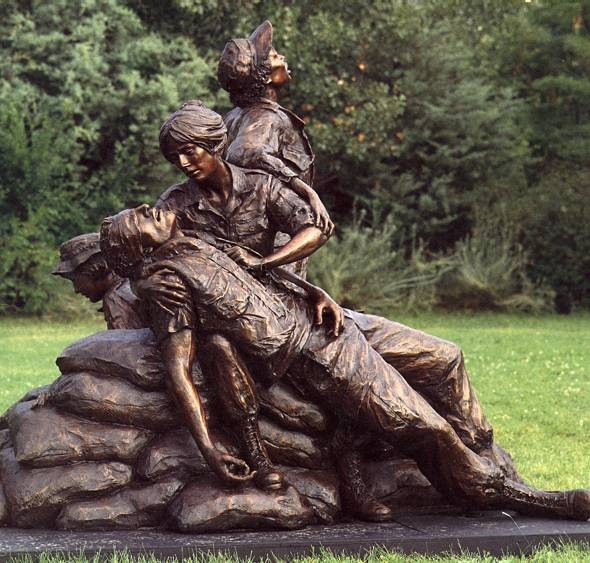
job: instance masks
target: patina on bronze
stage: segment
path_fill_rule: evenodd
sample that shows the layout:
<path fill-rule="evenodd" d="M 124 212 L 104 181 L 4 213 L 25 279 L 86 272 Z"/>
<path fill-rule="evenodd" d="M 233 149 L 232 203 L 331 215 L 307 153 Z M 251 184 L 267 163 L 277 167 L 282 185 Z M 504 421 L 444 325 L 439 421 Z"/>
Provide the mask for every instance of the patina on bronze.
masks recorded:
<path fill-rule="evenodd" d="M 292 529 L 353 515 L 374 521 L 391 517 L 391 509 L 452 504 L 460 507 L 512 509 L 527 514 L 585 520 L 590 516 L 589 491 L 542 492 L 520 481 L 510 457 L 498 446 L 468 379 L 459 347 L 383 318 L 341 309 L 324 291 L 304 281 L 304 261 L 324 243 L 334 227 L 313 189 L 313 151 L 298 117 L 277 104 L 277 89 L 291 78 L 285 59 L 272 48 L 272 26 L 266 21 L 249 38 L 230 40 L 220 61 L 219 76 L 237 106 L 224 120 L 199 102 L 188 102 L 166 121 L 159 136 L 163 154 L 189 178 L 165 191 L 154 208 L 145 205 L 116 214 L 104 221 L 100 234 L 82 235 L 63 244 L 56 274 L 71 280 L 76 290 L 95 302 L 102 300 L 109 329 L 71 344 L 56 360 L 62 375 L 51 385 L 29 392 L 0 419 L 0 524 L 82 530 L 128 529 L 166 526 L 185 532 L 271 528 Z M 106 313 L 123 290 L 123 313 Z"/>
<path fill-rule="evenodd" d="M 223 252 L 204 241 L 183 235 L 176 222 L 175 213 L 141 207 L 122 212 L 106 221 L 101 232 L 102 249 L 111 267 L 121 275 L 129 274 L 138 279 L 148 279 L 163 269 L 187 292 L 184 305 L 173 311 L 152 292 L 149 307 L 150 325 L 158 341 L 173 393 L 179 398 L 191 431 L 204 456 L 219 475 L 228 480 L 239 481 L 245 478 L 243 461 L 216 450 L 211 439 L 198 394 L 190 380 L 190 364 L 198 347 L 197 334 L 215 327 L 216 333 L 239 347 L 243 355 L 255 364 L 261 361 L 272 377 L 288 377 L 332 412 L 365 426 L 414 458 L 421 470 L 440 491 L 455 502 L 479 508 L 509 508 L 526 513 L 585 519 L 590 518 L 590 492 L 585 490 L 562 492 L 544 492 L 505 477 L 495 465 L 466 447 L 449 424 L 388 364 L 372 349 L 351 319 L 346 319 L 343 332 L 337 337 L 328 337 L 324 327 L 313 325 L 313 316 L 305 297 L 293 293 L 289 306 L 285 304 L 281 288 L 262 284 Z M 142 257 L 145 249 L 150 249 L 148 262 Z"/>
<path fill-rule="evenodd" d="M 292 79 L 285 57 L 277 53 L 272 44 L 272 25 L 267 20 L 247 39 L 234 39 L 226 45 L 218 66 L 220 84 L 227 90 L 236 106 L 225 118 L 228 129 L 228 139 L 225 157 L 231 163 L 248 168 L 264 170 L 288 183 L 312 204 L 315 194 L 308 184 L 312 184 L 314 173 L 314 155 L 301 118 L 277 103 L 280 88 Z M 492 429 L 485 417 L 465 370 L 461 350 L 453 344 L 379 317 L 346 310 L 347 315 L 353 318 L 371 345 L 392 365 L 398 369 L 413 387 L 429 399 L 437 411 L 448 420 L 469 447 L 501 464 L 508 476 L 518 478 L 510 456 L 492 441 Z M 369 520 L 379 520 L 386 516 L 383 508 L 375 503 L 362 481 L 352 436 L 346 437 L 341 426 L 335 445 L 341 447 L 337 457 L 345 495 L 356 514 Z M 327 225 L 327 233 L 331 232 L 333 226 L 320 207 L 314 209 L 320 225 Z M 305 264 L 301 263 L 296 272 L 305 277 Z"/>

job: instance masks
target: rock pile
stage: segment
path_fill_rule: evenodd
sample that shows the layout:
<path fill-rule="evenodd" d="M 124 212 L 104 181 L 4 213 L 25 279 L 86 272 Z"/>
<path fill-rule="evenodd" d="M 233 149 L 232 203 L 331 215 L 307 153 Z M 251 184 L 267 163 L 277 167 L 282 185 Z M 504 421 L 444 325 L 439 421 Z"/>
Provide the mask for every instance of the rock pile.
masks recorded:
<path fill-rule="evenodd" d="M 284 381 L 259 391 L 262 413 L 259 426 L 271 458 L 285 472 L 289 485 L 277 492 L 262 492 L 250 484 L 231 488 L 220 482 L 210 470 L 165 389 L 164 374 L 150 330 L 106 330 L 70 345 L 56 360 L 62 374 L 53 384 L 31 391 L 5 413 L 0 420 L 0 524 L 78 530 L 109 530 L 145 527 L 166 527 L 183 532 L 200 532 L 236 529 L 296 529 L 314 522 L 332 522 L 342 515 L 337 479 L 330 451 L 330 421 L 321 409 L 300 396 Z M 440 503 L 440 497 L 407 458 L 367 463 L 364 470 L 370 487 L 377 497 L 398 508 Z M 192 375 L 211 419 L 210 427 L 215 428 L 215 399 L 197 368 Z M 218 432 L 214 436 L 218 447 L 240 456 L 231 438 Z"/>

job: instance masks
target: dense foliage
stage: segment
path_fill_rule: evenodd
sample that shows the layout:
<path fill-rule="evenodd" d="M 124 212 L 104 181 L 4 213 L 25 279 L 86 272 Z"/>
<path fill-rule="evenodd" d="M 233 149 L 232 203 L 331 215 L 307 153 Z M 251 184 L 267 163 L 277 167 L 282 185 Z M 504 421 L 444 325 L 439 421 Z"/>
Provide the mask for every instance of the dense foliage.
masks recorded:
<path fill-rule="evenodd" d="M 177 176 L 157 151 L 157 130 L 164 117 L 184 100 L 198 97 L 222 113 L 229 109 L 228 97 L 216 86 L 216 61 L 227 37 L 247 35 L 265 17 L 274 21 L 276 47 L 287 55 L 295 76 L 282 102 L 304 117 L 318 158 L 317 188 L 341 227 L 341 240 L 332 244 L 336 255 L 378 236 L 389 270 L 400 279 L 415 266 L 417 247 L 428 271 L 442 271 L 440 265 L 467 259 L 466 251 L 492 245 L 489 233 L 478 223 L 496 217 L 508 222 L 514 241 L 501 248 L 519 248 L 517 275 L 501 287 L 515 287 L 515 295 L 546 282 L 554 288 L 561 310 L 590 302 L 589 168 L 590 128 L 590 0 L 505 0 L 464 2 L 460 0 L 297 1 L 219 0 L 5 0 L 0 6 L 0 182 L 0 311 L 44 312 L 55 289 L 48 275 L 59 241 L 96 227 L 104 216 L 127 205 L 153 200 Z M 389 217 L 396 228 L 380 228 L 352 221 L 353 202 L 370 216 Z M 511 302 L 502 288 L 489 289 L 502 302 Z M 477 277 L 493 284 L 494 276 L 482 271 Z M 477 259 L 478 267 L 485 271 L 487 262 Z"/>

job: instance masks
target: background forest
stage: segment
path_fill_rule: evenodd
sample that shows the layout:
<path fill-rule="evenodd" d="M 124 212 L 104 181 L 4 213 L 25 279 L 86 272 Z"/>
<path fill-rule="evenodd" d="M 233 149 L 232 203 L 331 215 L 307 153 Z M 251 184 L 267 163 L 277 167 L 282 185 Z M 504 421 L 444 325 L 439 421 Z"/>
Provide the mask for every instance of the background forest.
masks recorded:
<path fill-rule="evenodd" d="M 198 98 L 222 113 L 230 109 L 229 98 L 217 85 L 216 64 L 227 38 L 248 35 L 266 17 L 274 23 L 276 48 L 287 56 L 294 78 L 281 102 L 304 118 L 317 156 L 316 187 L 338 226 L 337 234 L 311 262 L 311 277 L 344 304 L 373 311 L 435 307 L 565 312 L 590 306 L 590 0 L 345 0 L 254 1 L 237 0 L 1 0 L 0 11 L 0 314 L 67 312 L 66 283 L 48 275 L 56 261 L 59 243 L 77 234 L 97 229 L 103 217 L 127 206 L 152 201 L 180 175 L 159 155 L 157 139 L 160 123 L 185 100 Z"/>

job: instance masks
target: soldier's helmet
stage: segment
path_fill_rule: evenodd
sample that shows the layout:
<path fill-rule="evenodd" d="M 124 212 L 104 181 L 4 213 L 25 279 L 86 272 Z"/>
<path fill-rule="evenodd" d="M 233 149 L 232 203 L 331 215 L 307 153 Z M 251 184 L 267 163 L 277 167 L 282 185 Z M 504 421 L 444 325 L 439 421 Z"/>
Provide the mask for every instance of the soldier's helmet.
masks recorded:
<path fill-rule="evenodd" d="M 60 259 L 56 268 L 52 273 L 55 275 L 66 275 L 73 272 L 81 265 L 86 262 L 95 255 L 100 253 L 99 237 L 99 233 L 87 233 L 75 237 L 61 244 L 59 249 L 60 255 Z"/>

